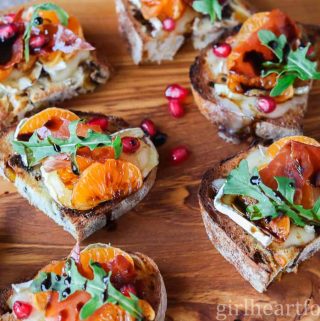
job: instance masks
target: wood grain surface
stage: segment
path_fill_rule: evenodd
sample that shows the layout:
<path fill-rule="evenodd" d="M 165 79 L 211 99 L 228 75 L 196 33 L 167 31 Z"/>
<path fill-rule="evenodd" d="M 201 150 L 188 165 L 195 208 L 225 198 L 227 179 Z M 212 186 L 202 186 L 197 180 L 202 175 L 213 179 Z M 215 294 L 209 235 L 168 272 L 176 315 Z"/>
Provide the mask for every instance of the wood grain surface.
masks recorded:
<path fill-rule="evenodd" d="M 82 246 L 93 242 L 109 242 L 130 251 L 141 251 L 155 259 L 164 277 L 168 293 L 168 305 L 167 320 L 181 321 L 238 320 L 248 321 L 301 320 L 307 321 L 319 320 L 310 309 L 317 310 L 320 303 L 320 253 L 301 266 L 298 273 L 285 275 L 280 282 L 276 282 L 265 294 L 258 294 L 215 250 L 207 237 L 198 208 L 197 192 L 202 173 L 216 162 L 243 149 L 245 145 L 230 145 L 218 138 L 216 130 L 199 112 L 191 97 L 187 103 L 187 115 L 178 121 L 169 116 L 163 92 L 167 84 L 176 82 L 189 87 L 188 69 L 197 53 L 189 46 L 184 47 L 173 62 L 139 67 L 133 65 L 124 43 L 119 35 L 113 0 L 65 0 L 56 2 L 80 18 L 88 40 L 95 44 L 101 55 L 108 58 L 115 70 L 112 80 L 95 93 L 62 104 L 62 106 L 84 111 L 96 111 L 120 116 L 137 126 L 143 117 L 151 117 L 169 137 L 167 143 L 159 149 L 161 162 L 155 186 L 147 198 L 132 211 L 120 219 L 112 230 L 101 230 L 85 241 Z M 73 238 L 23 199 L 10 184 L 0 180 L 0 288 L 31 275 L 50 260 L 66 256 L 74 244 Z M 252 0 L 258 9 L 281 8 L 298 20 L 307 23 L 320 23 L 320 0 Z M 320 86 L 316 84 L 310 98 L 309 110 L 305 123 L 305 134 L 320 139 Z M 178 144 L 186 144 L 192 152 L 190 159 L 179 167 L 172 167 L 167 160 L 170 148 Z M 303 312 L 310 311 L 303 316 L 298 316 Z M 302 305 L 307 301 L 307 307 Z"/>

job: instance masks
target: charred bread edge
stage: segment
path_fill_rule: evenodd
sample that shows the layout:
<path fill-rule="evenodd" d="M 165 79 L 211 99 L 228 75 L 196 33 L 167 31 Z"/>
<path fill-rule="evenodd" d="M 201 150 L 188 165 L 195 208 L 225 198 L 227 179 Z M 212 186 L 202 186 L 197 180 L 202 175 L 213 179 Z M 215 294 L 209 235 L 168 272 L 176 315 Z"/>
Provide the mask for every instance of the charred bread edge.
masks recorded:
<path fill-rule="evenodd" d="M 220 109 L 220 107 L 211 95 L 211 88 L 205 81 L 207 80 L 202 77 L 202 70 L 203 66 L 206 62 L 204 61 L 205 53 L 215 44 L 236 32 L 240 28 L 238 27 L 228 29 L 215 41 L 201 51 L 190 68 L 189 76 L 190 76 L 192 92 L 196 103 L 201 113 L 211 122 L 217 125 L 219 130 L 219 134 L 226 140 L 231 142 L 236 143 L 251 136 L 255 136 L 263 140 L 275 140 L 285 136 L 301 135 L 303 131 L 302 122 L 304 114 L 307 108 L 308 100 L 303 104 L 298 106 L 298 115 L 291 115 L 290 111 L 286 112 L 283 116 L 274 119 L 258 118 L 253 122 L 249 119 L 251 124 L 245 127 L 243 132 L 228 132 L 228 125 L 234 119 L 240 118 L 235 113 Z M 307 33 L 316 32 L 313 30 L 319 31 L 318 27 L 311 28 L 310 26 L 306 28 L 303 26 Z M 284 116 L 289 116 L 287 121 Z M 239 116 L 243 119 L 246 117 Z M 310 82 L 310 88 L 312 83 Z"/>
<path fill-rule="evenodd" d="M 36 207 L 71 234 L 75 239 L 79 241 L 83 240 L 112 221 L 117 219 L 133 208 L 146 196 L 153 186 L 156 178 L 157 168 L 156 166 L 143 181 L 143 186 L 136 192 L 123 199 L 118 203 L 106 202 L 102 203 L 90 210 L 86 211 L 81 211 L 69 209 L 62 206 L 52 199 L 45 189 L 39 184 L 29 186 L 24 176 L 31 177 L 27 170 L 22 178 L 17 175 L 14 184 L 21 195 L 28 200 L 30 204 Z M 86 117 L 103 116 L 113 120 L 113 125 L 117 127 L 117 131 L 123 129 L 128 128 L 128 124 L 121 118 L 110 116 L 100 113 L 90 113 L 74 111 L 79 116 L 84 118 Z M 6 165 L 4 159 L 0 159 L 0 175 L 7 179 L 4 170 Z M 0 139 L 6 137 L 9 133 L 15 129 L 16 125 L 9 127 L 0 135 Z"/>
<path fill-rule="evenodd" d="M 145 263 L 150 268 L 154 271 L 156 284 L 155 294 L 157 298 L 157 306 L 152 308 L 155 308 L 156 317 L 154 321 L 165 321 L 165 315 L 167 307 L 167 295 L 165 285 L 161 274 L 157 265 L 151 258 L 144 254 L 139 252 L 131 252 L 133 253 L 128 252 L 129 256 L 130 254 L 136 263 L 138 262 L 137 258 Z M 8 312 L 8 308 L 6 302 L 9 298 L 12 293 L 12 288 L 8 287 L 0 291 L 0 313 L 4 313 Z M 7 314 L 0 316 L 0 321 L 18 321 L 12 313 L 7 313 Z M 104 244 L 96 243 L 98 244 L 93 244 L 93 246 L 104 246 Z M 29 280 L 27 278 L 21 282 Z"/>
<path fill-rule="evenodd" d="M 304 247 L 292 263 L 285 267 L 285 270 L 279 269 L 275 271 L 267 271 L 244 252 L 239 245 L 225 229 L 219 223 L 218 217 L 225 214 L 219 212 L 214 208 L 213 201 L 216 194 L 211 187 L 214 180 L 220 178 L 226 177 L 226 171 L 229 172 L 239 164 L 241 160 L 245 158 L 250 150 L 249 149 L 233 157 L 227 159 L 217 164 L 205 173 L 202 179 L 198 195 L 201 213 L 208 236 L 212 243 L 224 258 L 235 267 L 245 280 L 246 280 L 260 293 L 264 292 L 272 281 L 283 272 L 294 272 L 300 263 L 308 259 L 320 249 L 320 236 Z M 258 242 L 253 237 L 241 229 L 246 238 L 251 238 L 253 244 Z M 239 226 L 225 215 L 224 220 L 228 220 L 228 224 Z"/>

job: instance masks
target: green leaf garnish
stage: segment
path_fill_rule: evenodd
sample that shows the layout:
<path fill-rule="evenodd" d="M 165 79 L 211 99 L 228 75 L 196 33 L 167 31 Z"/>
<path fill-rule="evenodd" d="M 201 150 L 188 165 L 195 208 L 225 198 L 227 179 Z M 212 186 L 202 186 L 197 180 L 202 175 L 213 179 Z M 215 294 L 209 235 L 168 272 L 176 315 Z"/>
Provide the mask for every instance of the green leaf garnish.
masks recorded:
<path fill-rule="evenodd" d="M 268 30 L 259 30 L 258 35 L 260 42 L 274 53 L 277 59 L 277 62 L 265 62 L 262 66 L 266 69 L 262 71 L 262 76 L 265 77 L 273 73 L 278 74 L 277 82 L 270 94 L 270 96 L 275 97 L 280 95 L 289 87 L 293 84 L 296 79 L 300 79 L 304 81 L 315 79 L 320 81 L 320 72 L 317 71 L 317 63 L 308 59 L 307 54 L 309 48 L 311 44 L 310 43 L 305 47 L 294 50 L 291 49 L 285 35 L 282 35 L 278 37 L 272 32 Z"/>
<path fill-rule="evenodd" d="M 61 276 L 51 273 L 41 272 L 33 281 L 31 285 L 31 289 L 33 293 L 52 291 L 58 292 L 60 302 L 66 299 L 71 295 L 78 291 L 85 291 L 91 295 L 90 299 L 81 309 L 79 313 L 80 320 L 83 320 L 89 317 L 103 305 L 109 303 L 118 305 L 126 311 L 133 317 L 139 320 L 143 320 L 143 313 L 139 303 L 139 298 L 132 294 L 131 294 L 130 298 L 125 296 L 112 285 L 111 280 L 111 271 L 107 274 L 103 268 L 97 263 L 95 263 L 91 260 L 89 264 L 93 272 L 94 276 L 92 280 L 86 278 L 81 275 L 73 258 L 69 258 L 65 265 L 65 273 Z"/>
<path fill-rule="evenodd" d="M 107 146 L 113 147 L 115 154 L 115 158 L 119 157 L 122 151 L 122 147 L 121 138 L 118 136 L 114 137 L 101 133 L 95 132 L 89 129 L 85 138 L 78 137 L 77 132 L 77 127 L 80 121 L 79 119 L 70 123 L 69 126 L 70 137 L 67 139 L 56 138 L 49 136 L 42 140 L 38 136 L 37 132 L 33 133 L 29 141 L 25 141 L 13 140 L 12 143 L 14 151 L 23 156 L 25 156 L 28 167 L 31 167 L 36 165 L 45 158 L 63 153 L 67 154 L 74 160 L 78 149 L 81 147 L 89 147 L 91 151 L 98 147 Z"/>
<path fill-rule="evenodd" d="M 209 15 L 212 23 L 214 23 L 217 19 L 221 20 L 222 18 L 222 11 L 223 7 L 219 2 L 218 0 L 195 0 L 193 3 L 193 9 L 196 11 L 206 15 Z"/>
<path fill-rule="evenodd" d="M 275 218 L 283 214 L 288 215 L 295 225 L 303 227 L 308 224 L 315 225 L 320 225 L 320 197 L 317 201 L 312 209 L 306 209 L 302 206 L 294 203 L 295 187 L 294 182 L 295 181 L 287 177 L 275 177 L 278 186 L 276 191 L 274 191 L 263 183 L 256 167 L 250 174 L 247 160 L 242 160 L 237 168 L 231 171 L 227 179 L 222 192 L 226 195 L 238 195 L 249 197 L 257 201 L 257 203 L 247 207 L 246 210 L 249 215 L 251 220 L 259 220 L 266 217 Z"/>
<path fill-rule="evenodd" d="M 32 28 L 38 26 L 36 22 L 36 18 L 39 16 L 39 12 L 42 11 L 47 11 L 51 10 L 55 11 L 62 25 L 67 26 L 68 24 L 69 16 L 67 12 L 63 9 L 57 5 L 53 3 L 45 3 L 41 4 L 32 6 L 34 10 L 30 21 L 26 26 L 24 34 L 24 54 L 26 62 L 28 62 L 30 56 L 29 45 L 31 34 Z"/>

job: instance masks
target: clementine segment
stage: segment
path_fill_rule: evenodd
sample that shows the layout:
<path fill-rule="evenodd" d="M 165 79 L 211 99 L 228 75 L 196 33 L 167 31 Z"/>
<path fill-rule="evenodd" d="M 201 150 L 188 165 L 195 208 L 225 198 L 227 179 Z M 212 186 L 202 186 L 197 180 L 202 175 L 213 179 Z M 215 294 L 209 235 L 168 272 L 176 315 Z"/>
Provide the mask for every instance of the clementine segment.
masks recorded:
<path fill-rule="evenodd" d="M 27 134 L 31 134 L 33 133 L 38 129 L 46 125 L 49 121 L 57 119 L 61 120 L 74 121 L 80 119 L 77 115 L 70 111 L 69 110 L 52 107 L 53 108 L 48 108 L 44 110 L 29 118 L 21 127 L 19 133 L 19 135 Z"/>
<path fill-rule="evenodd" d="M 112 261 L 115 257 L 119 255 L 124 256 L 127 260 L 129 262 L 134 266 L 134 262 L 131 256 L 125 252 L 117 248 L 111 247 L 103 247 L 99 248 L 95 248 L 89 249 L 81 253 L 80 258 L 80 266 L 81 274 L 86 277 L 91 279 L 93 277 L 93 273 L 89 264 L 91 260 L 96 263 L 100 263 L 102 267 L 106 267 L 107 263 Z"/>
<path fill-rule="evenodd" d="M 134 164 L 120 160 L 109 159 L 104 163 L 95 163 L 89 166 L 81 175 L 77 183 L 75 184 L 72 195 L 72 203 L 75 209 L 82 210 L 92 209 L 100 203 L 106 201 L 119 197 L 125 197 L 137 191 L 142 186 L 143 182 L 141 171 Z"/>

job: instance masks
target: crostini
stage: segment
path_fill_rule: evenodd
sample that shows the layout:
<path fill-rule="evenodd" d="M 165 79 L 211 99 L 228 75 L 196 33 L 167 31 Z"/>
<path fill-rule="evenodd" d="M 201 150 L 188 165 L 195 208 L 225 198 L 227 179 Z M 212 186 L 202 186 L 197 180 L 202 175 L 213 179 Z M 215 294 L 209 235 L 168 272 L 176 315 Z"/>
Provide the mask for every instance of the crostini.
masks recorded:
<path fill-rule="evenodd" d="M 140 128 L 128 128 L 128 124 L 121 119 L 116 117 L 90 113 L 75 113 L 68 110 L 53 107 L 44 110 L 29 118 L 23 119 L 18 126 L 13 126 L 3 133 L 0 139 L 0 173 L 6 178 L 13 182 L 19 193 L 74 236 L 78 240 L 82 240 L 136 206 L 146 195 L 153 185 L 156 177 L 158 161 L 158 152 L 151 141 Z"/>
<path fill-rule="evenodd" d="M 98 61 L 94 47 L 85 40 L 82 28 L 77 18 L 68 14 L 65 10 L 53 3 L 44 3 L 20 10 L 15 13 L 6 14 L 0 17 L 0 125 L 6 125 L 22 118 L 32 110 L 47 106 L 54 101 L 61 101 L 83 93 L 91 92 L 100 84 L 105 83 L 111 74 L 109 66 Z"/>
<path fill-rule="evenodd" d="M 142 62 L 161 62 L 165 60 L 172 60 L 187 38 L 192 34 L 194 47 L 198 49 L 205 47 L 208 43 L 217 39 L 226 28 L 230 28 L 243 22 L 250 16 L 251 12 L 246 4 L 241 0 L 230 0 L 226 1 L 222 4 L 217 0 L 198 0 L 194 1 L 180 0 L 162 0 L 158 1 L 142 0 L 116 0 L 116 7 L 118 15 L 120 32 L 124 35 L 128 43 L 134 63 L 138 64 Z"/>
<path fill-rule="evenodd" d="M 232 31 L 227 31 L 215 42 L 202 51 L 195 61 L 190 70 L 190 76 L 194 97 L 197 105 L 205 117 L 218 126 L 219 135 L 226 140 L 236 143 L 242 140 L 257 138 L 263 140 L 275 140 L 285 136 L 302 134 L 302 121 L 307 108 L 308 95 L 313 79 L 320 79 L 320 74 L 317 70 L 316 53 L 316 43 L 311 43 L 306 30 L 302 26 L 297 24 L 284 13 L 277 9 L 270 12 L 263 12 L 255 14 L 244 23 L 240 30 L 236 28 Z"/>
<path fill-rule="evenodd" d="M 204 175 L 199 192 L 199 200 L 203 219 L 208 236 L 216 248 L 240 273 L 257 291 L 262 292 L 282 273 L 296 271 L 298 264 L 311 257 L 320 247 L 319 227 L 320 223 L 320 185 L 319 181 L 320 165 L 320 143 L 312 138 L 301 136 L 293 136 L 280 139 L 268 147 L 258 145 L 216 165 Z"/>
<path fill-rule="evenodd" d="M 104 320 L 117 321 L 121 320 L 136 321 L 164 321 L 167 304 L 167 298 L 164 283 L 158 268 L 152 259 L 140 253 L 127 253 L 120 249 L 102 244 L 94 244 L 89 246 L 82 251 L 74 249 L 71 254 L 66 260 L 54 261 L 42 268 L 32 280 L 22 283 L 14 284 L 0 295 L 0 319 L 4 321 L 13 321 L 24 320 L 28 321 L 61 320 L 67 321 L 84 320 L 100 321 Z"/>

